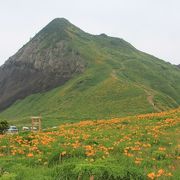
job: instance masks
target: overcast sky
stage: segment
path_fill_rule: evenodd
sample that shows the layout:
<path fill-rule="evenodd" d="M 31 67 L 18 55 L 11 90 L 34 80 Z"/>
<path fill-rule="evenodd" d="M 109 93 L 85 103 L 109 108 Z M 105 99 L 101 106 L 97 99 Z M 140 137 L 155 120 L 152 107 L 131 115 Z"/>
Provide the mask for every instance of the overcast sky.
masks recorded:
<path fill-rule="evenodd" d="M 82 0 L 0 0 L 0 65 L 2 64 L 28 41 L 32 37 L 41 29 L 53 19 L 57 17 L 63 17 L 69 20 L 69 21 L 87 32 L 94 34 L 98 34 L 105 33 L 110 36 L 114 36 L 122 38 L 130 43 L 140 50 L 141 50 L 174 64 L 180 64 L 180 0 L 88 0 L 90 1 Z"/>

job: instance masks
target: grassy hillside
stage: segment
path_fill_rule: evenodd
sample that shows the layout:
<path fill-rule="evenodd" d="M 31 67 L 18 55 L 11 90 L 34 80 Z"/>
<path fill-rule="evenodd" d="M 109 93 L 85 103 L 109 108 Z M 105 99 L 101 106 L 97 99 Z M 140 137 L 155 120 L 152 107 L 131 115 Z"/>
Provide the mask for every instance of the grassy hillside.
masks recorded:
<path fill-rule="evenodd" d="M 78 123 L 61 125 L 57 130 L 48 129 L 44 132 L 38 133 L 21 133 L 18 135 L 9 136 L 9 135 L 0 136 L 0 179 L 5 180 L 5 179 L 18 180 L 22 179 L 31 180 L 57 179 L 62 180 L 66 179 L 71 180 L 77 179 L 82 180 L 102 180 L 107 179 L 111 180 L 132 179 L 168 179 L 177 180 L 180 176 L 180 155 L 179 146 L 180 134 L 179 130 L 180 114 L 180 108 L 166 112 L 145 114 L 130 117 L 118 118 L 107 120 L 82 121 Z"/>
<path fill-rule="evenodd" d="M 44 46 L 41 46 L 43 53 L 48 46 L 53 47 L 55 40 L 62 39 L 62 32 L 65 33 L 69 48 L 64 52 L 68 54 L 68 50 L 79 54 L 80 57 L 85 61 L 86 69 L 83 73 L 75 76 L 62 86 L 47 92 L 34 94 L 16 102 L 9 108 L 0 113 L 0 119 L 6 119 L 12 123 L 21 125 L 25 125 L 29 123 L 29 116 L 36 115 L 43 115 L 43 126 L 46 127 L 55 125 L 65 121 L 68 122 L 72 122 L 84 119 L 95 119 L 117 117 L 142 113 L 158 112 L 177 107 L 180 105 L 180 71 L 177 67 L 144 53 L 139 51 L 122 39 L 110 37 L 103 34 L 97 36 L 88 34 L 84 32 L 72 25 L 66 25 L 64 29 L 60 28 L 60 32 L 52 33 L 54 28 L 47 28 L 40 33 L 51 33 L 53 34 L 43 41 Z"/>

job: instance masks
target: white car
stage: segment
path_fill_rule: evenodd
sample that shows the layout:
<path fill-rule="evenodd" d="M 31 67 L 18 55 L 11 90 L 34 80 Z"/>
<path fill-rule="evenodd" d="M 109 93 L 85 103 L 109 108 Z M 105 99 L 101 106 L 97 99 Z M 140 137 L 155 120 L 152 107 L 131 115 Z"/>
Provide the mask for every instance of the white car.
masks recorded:
<path fill-rule="evenodd" d="M 24 127 L 26 126 L 22 127 L 22 130 L 25 131 L 29 131 L 31 129 L 28 127 Z"/>
<path fill-rule="evenodd" d="M 18 133 L 18 130 L 16 126 L 10 126 L 8 130 L 7 129 L 7 133 L 11 134 L 15 134 Z"/>
<path fill-rule="evenodd" d="M 37 131 L 38 130 L 37 127 L 31 127 L 29 128 L 33 131 Z"/>

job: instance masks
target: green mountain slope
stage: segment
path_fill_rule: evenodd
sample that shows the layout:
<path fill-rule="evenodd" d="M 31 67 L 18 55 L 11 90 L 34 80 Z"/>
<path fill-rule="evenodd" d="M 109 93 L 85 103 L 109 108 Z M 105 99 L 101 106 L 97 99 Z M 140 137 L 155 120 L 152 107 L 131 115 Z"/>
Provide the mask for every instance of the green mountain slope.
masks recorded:
<path fill-rule="evenodd" d="M 62 38 L 59 34 L 66 37 L 63 41 L 68 42 L 69 51 L 76 52 L 83 60 L 86 67 L 82 74 L 76 74 L 68 81 L 63 85 L 49 91 L 34 94 L 27 97 L 25 99 L 16 101 L 12 106 L 0 113 L 0 118 L 9 120 L 14 123 L 19 124 L 28 124 L 29 116 L 34 115 L 42 115 L 44 120 L 44 126 L 54 125 L 68 121 L 77 121 L 83 119 L 97 119 L 114 117 L 161 111 L 180 106 L 180 69 L 155 57 L 142 52 L 136 49 L 131 45 L 122 39 L 110 37 L 104 34 L 98 35 L 93 35 L 86 33 L 72 25 L 65 26 L 65 28 L 62 28 L 62 19 L 55 19 L 58 23 L 52 24 L 50 28 L 40 31 L 39 34 L 45 33 L 48 37 L 43 43 L 42 52 L 47 48 L 62 41 Z M 65 53 L 69 53 L 67 50 Z M 68 55 L 66 57 L 68 60 Z"/>

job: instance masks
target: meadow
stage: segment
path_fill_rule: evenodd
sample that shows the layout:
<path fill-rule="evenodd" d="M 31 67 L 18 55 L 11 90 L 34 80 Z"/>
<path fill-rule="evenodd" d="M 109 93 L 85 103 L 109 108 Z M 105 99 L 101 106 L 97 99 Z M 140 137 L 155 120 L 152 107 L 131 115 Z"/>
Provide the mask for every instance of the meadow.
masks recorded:
<path fill-rule="evenodd" d="M 0 135 L 0 179 L 5 180 L 52 180 L 94 180 L 147 179 L 172 179 L 177 180 L 180 176 L 180 108 L 174 110 L 157 113 L 144 114 L 120 118 L 114 118 L 107 120 L 89 120 L 72 123 L 62 124 L 56 129 L 49 128 L 42 132 L 37 133 L 25 132 L 21 132 L 17 135 Z"/>

